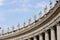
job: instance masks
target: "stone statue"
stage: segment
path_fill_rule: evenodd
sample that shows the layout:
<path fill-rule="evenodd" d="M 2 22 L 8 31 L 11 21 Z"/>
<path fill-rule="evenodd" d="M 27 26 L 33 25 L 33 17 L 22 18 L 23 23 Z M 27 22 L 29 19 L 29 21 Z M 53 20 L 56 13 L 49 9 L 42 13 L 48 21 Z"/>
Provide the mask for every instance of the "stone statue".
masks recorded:
<path fill-rule="evenodd" d="M 7 33 L 9 33 L 9 26 L 7 29 Z"/>
<path fill-rule="evenodd" d="M 40 10 L 39 17 L 40 19 L 42 16 L 42 12 Z"/>
<path fill-rule="evenodd" d="M 4 34 L 4 26 L 1 27 L 3 27 L 2 30 L 2 34 Z"/>
<path fill-rule="evenodd" d="M 4 29 L 2 29 L 2 34 L 4 34 Z"/>
<path fill-rule="evenodd" d="M 24 21 L 23 25 L 25 28 L 26 23 Z"/>
<path fill-rule="evenodd" d="M 35 14 L 34 16 L 34 21 L 36 21 L 36 17 L 37 18 Z"/>
<path fill-rule="evenodd" d="M 28 24 L 32 23 L 31 22 L 31 17 L 28 21 Z"/>
<path fill-rule="evenodd" d="M 50 0 L 50 10 L 53 6 L 52 5 L 52 1 Z"/>
<path fill-rule="evenodd" d="M 19 22 L 17 26 L 18 28 L 19 30 L 20 28 L 20 24 Z"/>
<path fill-rule="evenodd" d="M 12 27 L 12 31 L 14 31 L 14 24 Z"/>
<path fill-rule="evenodd" d="M 44 11 L 45 14 L 47 14 L 47 6 L 45 6 Z"/>

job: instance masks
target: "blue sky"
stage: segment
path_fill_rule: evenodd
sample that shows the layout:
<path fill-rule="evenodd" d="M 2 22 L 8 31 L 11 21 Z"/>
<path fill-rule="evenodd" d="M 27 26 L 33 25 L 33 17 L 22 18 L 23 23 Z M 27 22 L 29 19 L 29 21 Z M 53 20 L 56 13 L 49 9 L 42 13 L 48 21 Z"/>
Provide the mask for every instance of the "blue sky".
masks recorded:
<path fill-rule="evenodd" d="M 36 14 L 38 19 L 38 15 L 40 11 L 42 11 L 42 15 L 43 14 L 45 13 L 43 11 L 45 6 L 47 5 L 48 7 L 48 11 L 49 9 L 49 1 L 51 0 L 0 0 L 0 27 L 4 26 L 4 28 L 7 28 L 9 26 L 11 28 L 13 24 L 15 27 L 16 27 L 18 23 L 18 21 L 21 25 L 21 27 L 24 21 L 27 23 L 28 23 L 28 19 L 31 18 L 33 21 L 34 14 L 35 16 Z M 55 0 L 52 0 L 54 6 L 55 3 Z"/>

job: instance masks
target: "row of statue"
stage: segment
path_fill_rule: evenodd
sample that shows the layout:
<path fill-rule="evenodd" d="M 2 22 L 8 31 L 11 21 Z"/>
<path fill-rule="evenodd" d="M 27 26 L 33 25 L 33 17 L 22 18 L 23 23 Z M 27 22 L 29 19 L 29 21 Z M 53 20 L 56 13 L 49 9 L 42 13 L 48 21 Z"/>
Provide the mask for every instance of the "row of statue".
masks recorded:
<path fill-rule="evenodd" d="M 50 9 L 52 9 L 53 8 L 52 3 L 52 1 L 50 0 Z M 47 14 L 47 5 L 44 9 L 44 13 Z M 28 25 L 32 24 L 31 23 L 31 17 L 28 21 Z M 39 13 L 39 18 L 43 17 L 42 16 L 42 12 Z M 19 30 L 21 26 L 20 27 L 20 23 L 19 22 L 17 26 L 18 28 Z M 8 26 L 7 30 L 7 34 L 10 30 L 10 29 Z M 34 21 L 36 21 L 36 17 L 37 18 L 35 14 L 34 16 Z M 14 29 L 14 24 L 12 27 L 12 31 L 14 31 L 15 27 Z M 26 25 L 25 21 L 23 24 L 24 28 Z M 2 29 L 2 34 L 4 34 L 4 29 Z M 56 1 L 57 1 L 58 0 L 56 0 Z"/>

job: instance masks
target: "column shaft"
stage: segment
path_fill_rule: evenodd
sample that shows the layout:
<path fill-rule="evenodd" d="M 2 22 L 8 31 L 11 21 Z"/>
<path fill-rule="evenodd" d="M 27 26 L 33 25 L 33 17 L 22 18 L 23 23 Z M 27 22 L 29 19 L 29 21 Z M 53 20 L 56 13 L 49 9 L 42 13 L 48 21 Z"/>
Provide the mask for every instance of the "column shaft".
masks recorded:
<path fill-rule="evenodd" d="M 51 29 L 51 40 L 55 40 L 55 33 L 54 29 Z"/>
<path fill-rule="evenodd" d="M 45 40 L 49 40 L 49 36 L 48 32 L 45 32 Z"/>
<path fill-rule="evenodd" d="M 43 37 L 41 33 L 39 36 L 39 40 L 43 40 Z"/>
<path fill-rule="evenodd" d="M 37 40 L 36 36 L 35 38 L 34 36 L 34 40 Z"/>
<path fill-rule="evenodd" d="M 27 39 L 30 40 L 32 39 Z"/>
<path fill-rule="evenodd" d="M 57 40 L 60 40 L 60 25 L 58 23 L 57 26 Z"/>

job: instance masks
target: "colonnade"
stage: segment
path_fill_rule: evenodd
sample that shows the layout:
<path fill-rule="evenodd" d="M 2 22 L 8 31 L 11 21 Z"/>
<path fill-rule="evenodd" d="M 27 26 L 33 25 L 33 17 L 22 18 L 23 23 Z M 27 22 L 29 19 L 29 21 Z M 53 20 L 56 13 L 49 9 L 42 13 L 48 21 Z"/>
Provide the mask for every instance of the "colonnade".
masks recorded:
<path fill-rule="evenodd" d="M 60 40 L 60 23 L 57 23 L 57 24 L 46 31 L 34 37 L 27 39 L 25 40 Z"/>

